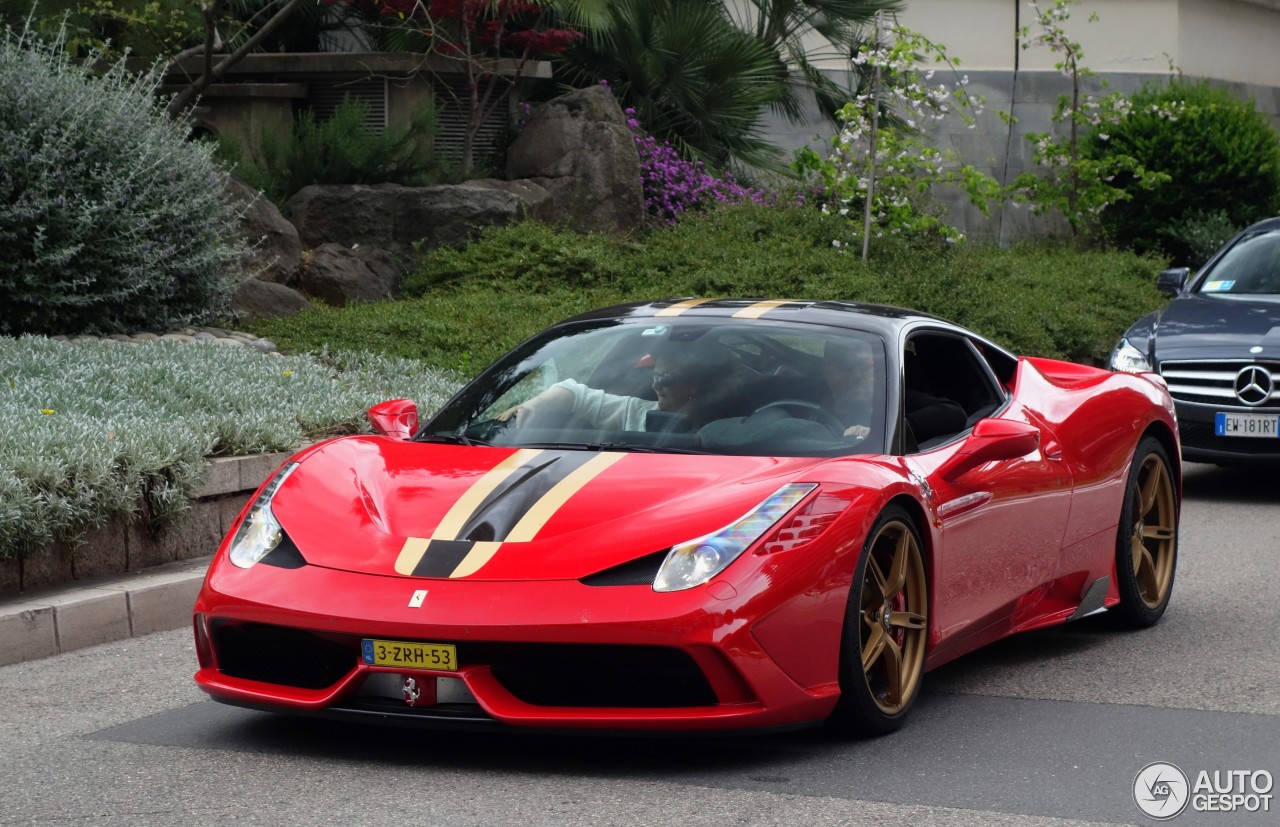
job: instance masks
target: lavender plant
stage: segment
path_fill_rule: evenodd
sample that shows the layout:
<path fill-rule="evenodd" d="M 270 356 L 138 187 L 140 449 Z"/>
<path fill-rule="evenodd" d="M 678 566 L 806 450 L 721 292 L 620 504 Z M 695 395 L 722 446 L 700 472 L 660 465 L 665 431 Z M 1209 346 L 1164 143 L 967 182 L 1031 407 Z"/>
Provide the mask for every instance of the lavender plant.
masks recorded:
<path fill-rule="evenodd" d="M 187 141 L 187 127 L 166 117 L 156 97 L 159 76 L 130 74 L 122 62 L 72 61 L 59 42 L 41 43 L 32 32 L 7 30 L 0 38 L 0 245 L 6 253 L 0 264 L 0 335 L 118 331 L 166 327 L 213 318 L 222 312 L 232 285 L 229 279 L 242 253 L 234 233 L 235 211 L 222 199 L 227 172 L 212 158 L 212 147 Z"/>

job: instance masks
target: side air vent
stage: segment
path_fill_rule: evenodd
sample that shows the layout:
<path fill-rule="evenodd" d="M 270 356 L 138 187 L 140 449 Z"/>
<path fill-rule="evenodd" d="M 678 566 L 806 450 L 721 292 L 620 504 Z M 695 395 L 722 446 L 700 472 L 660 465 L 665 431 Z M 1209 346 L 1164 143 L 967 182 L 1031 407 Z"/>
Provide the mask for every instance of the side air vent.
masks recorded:
<path fill-rule="evenodd" d="M 670 550 L 665 549 L 660 551 L 582 578 L 579 582 L 589 586 L 652 585 L 660 567 Z"/>

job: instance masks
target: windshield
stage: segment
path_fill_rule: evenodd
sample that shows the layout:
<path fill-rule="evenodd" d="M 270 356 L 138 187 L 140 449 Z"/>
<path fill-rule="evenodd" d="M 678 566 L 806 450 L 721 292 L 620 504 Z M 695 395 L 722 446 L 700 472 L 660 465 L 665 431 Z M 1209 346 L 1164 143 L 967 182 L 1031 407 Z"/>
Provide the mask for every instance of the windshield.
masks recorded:
<path fill-rule="evenodd" d="M 416 439 L 487 443 L 492 445 L 772 456 L 833 456 L 851 453 L 883 453 L 885 426 L 885 348 L 878 337 L 864 332 L 762 321 L 674 319 L 668 322 L 649 319 L 597 322 L 558 327 L 517 348 L 476 379 L 427 423 Z"/>
<path fill-rule="evenodd" d="M 1271 296 L 1280 295 L 1280 231 L 1271 231 L 1243 237 L 1223 254 L 1205 275 L 1200 284 L 1198 293 L 1220 296 Z"/>

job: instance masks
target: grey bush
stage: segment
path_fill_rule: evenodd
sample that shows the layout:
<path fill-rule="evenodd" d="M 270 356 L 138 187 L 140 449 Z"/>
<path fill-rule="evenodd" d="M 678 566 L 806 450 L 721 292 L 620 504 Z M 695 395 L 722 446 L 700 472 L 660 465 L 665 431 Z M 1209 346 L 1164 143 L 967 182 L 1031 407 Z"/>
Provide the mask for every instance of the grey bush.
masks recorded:
<path fill-rule="evenodd" d="M 0 438 L 0 561 L 36 551 L 57 541 L 76 544 L 87 530 L 119 517 L 144 517 L 159 529 L 184 513 L 207 468 L 206 457 L 290 450 L 331 435 L 369 431 L 366 407 L 388 398 L 415 398 L 425 413 L 436 410 L 460 384 L 456 376 L 409 361 L 362 352 L 317 356 L 268 356 L 247 348 L 169 343 L 130 345 L 104 341 L 74 345 L 38 336 L 0 337 Z"/>
<path fill-rule="evenodd" d="M 176 327 L 185 322 L 207 320 L 223 313 L 232 286 L 228 280 L 241 254 L 234 230 L 235 211 L 223 198 L 227 172 L 213 157 L 211 146 L 187 141 L 187 125 L 167 119 L 156 96 L 159 76 L 130 74 L 122 62 L 71 61 L 58 43 L 43 43 L 28 32 L 6 31 L 0 39 L 0 250 L 0 334 L 105 332 Z"/>

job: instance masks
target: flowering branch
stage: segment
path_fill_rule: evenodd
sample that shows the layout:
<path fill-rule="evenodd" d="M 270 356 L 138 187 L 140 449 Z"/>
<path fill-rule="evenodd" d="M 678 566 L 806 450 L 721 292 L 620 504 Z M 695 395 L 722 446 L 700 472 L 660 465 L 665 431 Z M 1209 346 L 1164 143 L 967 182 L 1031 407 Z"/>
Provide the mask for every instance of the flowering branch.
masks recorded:
<path fill-rule="evenodd" d="M 1035 15 L 1034 24 L 1020 29 L 1021 47 L 1043 46 L 1062 56 L 1054 67 L 1071 80 L 1072 93 L 1060 97 L 1051 122 L 1068 126 L 1065 138 L 1046 132 L 1026 135 L 1033 145 L 1033 161 L 1044 170 L 1043 174 L 1028 173 L 1018 176 L 1013 185 L 1016 197 L 1032 202 L 1037 215 L 1057 208 L 1065 216 L 1075 234 L 1088 230 L 1107 206 L 1132 197 L 1115 183 L 1118 177 L 1149 190 L 1169 179 L 1165 174 L 1146 170 L 1135 158 L 1123 153 L 1105 153 L 1099 158 L 1089 157 L 1081 151 L 1081 130 L 1088 130 L 1093 137 L 1104 143 L 1109 140 L 1108 129 L 1128 117 L 1132 110 L 1131 100 L 1117 91 L 1103 97 L 1081 94 L 1081 80 L 1095 74 L 1082 64 L 1083 52 L 1079 44 L 1069 37 L 1063 24 L 1070 18 L 1070 6 L 1079 0 L 1054 0 L 1051 8 L 1041 9 L 1037 0 L 1028 2 Z M 1088 19 L 1092 23 L 1098 19 L 1095 12 Z M 1169 115 L 1176 120 L 1176 111 Z"/>
<path fill-rule="evenodd" d="M 870 218 L 868 234 L 932 234 L 954 242 L 962 239 L 962 234 L 942 220 L 939 210 L 930 203 L 931 190 L 937 185 L 961 187 L 975 205 L 985 213 L 990 201 L 1004 197 L 998 182 L 962 162 L 957 152 L 929 146 L 922 137 L 924 127 L 956 115 L 971 129 L 984 106 L 982 99 L 967 92 L 968 77 L 959 74 L 957 61 L 947 55 L 945 47 L 895 23 L 888 28 L 888 39 L 860 51 L 852 60 L 856 66 L 875 69 L 883 79 L 878 95 L 859 95 L 836 113 L 841 127 L 832 142 L 832 153 L 824 160 L 811 150 L 799 154 L 797 167 L 818 175 L 832 197 L 826 208 L 846 217 L 860 206 Z M 955 88 L 934 80 L 938 66 L 957 78 Z M 896 114 L 896 119 L 881 117 L 881 111 Z M 833 246 L 844 246 L 837 238 Z"/>

